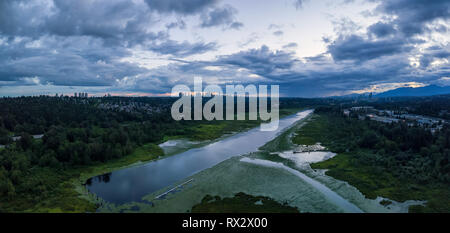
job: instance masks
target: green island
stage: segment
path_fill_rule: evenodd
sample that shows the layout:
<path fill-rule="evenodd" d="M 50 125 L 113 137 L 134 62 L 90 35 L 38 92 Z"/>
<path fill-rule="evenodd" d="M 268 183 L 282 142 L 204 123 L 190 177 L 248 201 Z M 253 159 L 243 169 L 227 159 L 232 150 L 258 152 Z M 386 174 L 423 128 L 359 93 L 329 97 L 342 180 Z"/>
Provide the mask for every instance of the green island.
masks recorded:
<path fill-rule="evenodd" d="M 332 107 L 323 107 L 317 109 L 312 119 L 298 131 L 297 135 L 293 137 L 293 143 L 301 145 L 311 145 L 319 142 L 338 155 L 328 160 L 311 164 L 312 169 L 327 169 L 326 174 L 336 179 L 345 181 L 359 190 L 368 198 L 373 199 L 379 196 L 397 201 L 416 200 L 426 200 L 426 205 L 410 206 L 409 212 L 450 212 L 450 195 L 448 155 L 449 139 L 449 130 L 444 130 L 439 133 L 432 134 L 418 127 L 408 127 L 402 123 L 396 124 L 388 124 L 343 116 L 340 110 Z M 381 204 L 386 205 L 390 204 L 385 201 Z"/>
<path fill-rule="evenodd" d="M 228 197 L 222 198 L 218 196 L 214 196 L 206 195 L 199 204 L 193 206 L 191 212 L 194 213 L 299 213 L 298 209 L 290 206 L 285 203 L 281 204 L 274 200 L 270 198 L 262 196 L 256 196 L 249 195 L 242 192 L 235 194 L 235 196 L 230 198 Z"/>

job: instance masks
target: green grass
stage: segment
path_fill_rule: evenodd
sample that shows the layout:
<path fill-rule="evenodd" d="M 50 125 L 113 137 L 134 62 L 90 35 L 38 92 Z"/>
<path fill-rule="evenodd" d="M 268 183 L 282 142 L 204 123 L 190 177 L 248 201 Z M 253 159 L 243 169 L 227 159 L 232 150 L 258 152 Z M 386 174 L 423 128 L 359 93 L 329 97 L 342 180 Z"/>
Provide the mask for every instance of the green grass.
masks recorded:
<path fill-rule="evenodd" d="M 352 154 L 342 153 L 328 160 L 310 165 L 314 169 L 329 169 L 326 174 L 340 180 L 346 181 L 353 186 L 357 187 L 367 198 L 374 199 L 378 196 L 387 197 L 399 201 L 404 201 L 412 199 L 417 199 L 412 197 L 400 182 L 400 181 L 386 171 L 375 171 L 372 167 L 368 166 L 358 165 Z"/>
<path fill-rule="evenodd" d="M 199 204 L 193 206 L 191 212 L 194 213 L 299 213 L 298 209 L 294 207 L 289 206 L 285 204 L 281 204 L 277 202 L 270 198 L 261 196 L 252 196 L 241 192 L 236 194 L 231 198 L 224 198 L 222 199 L 218 196 L 213 197 L 209 195 L 206 195 Z"/>
<path fill-rule="evenodd" d="M 133 153 L 125 159 L 126 164 L 127 163 L 141 161 L 146 161 L 156 159 L 160 156 L 163 156 L 164 154 L 163 150 L 157 145 L 156 145 L 152 143 L 148 143 L 135 149 Z M 129 161 L 132 160 L 134 161 Z"/>
<path fill-rule="evenodd" d="M 292 142 L 295 144 L 302 145 L 314 145 L 315 143 L 323 141 L 324 134 L 322 133 L 327 130 L 326 129 L 327 122 L 325 118 L 319 115 L 315 114 L 314 114 L 310 121 L 305 125 L 298 131 L 297 130 L 297 135 L 292 138 Z"/>
<path fill-rule="evenodd" d="M 126 156 L 103 163 L 98 162 L 98 163 L 85 167 L 76 168 L 75 171 L 80 171 L 80 180 L 84 181 L 93 176 L 104 174 L 128 166 L 142 162 L 158 159 L 159 157 L 164 155 L 163 150 L 157 145 L 150 143 L 136 148 L 130 155 Z"/>

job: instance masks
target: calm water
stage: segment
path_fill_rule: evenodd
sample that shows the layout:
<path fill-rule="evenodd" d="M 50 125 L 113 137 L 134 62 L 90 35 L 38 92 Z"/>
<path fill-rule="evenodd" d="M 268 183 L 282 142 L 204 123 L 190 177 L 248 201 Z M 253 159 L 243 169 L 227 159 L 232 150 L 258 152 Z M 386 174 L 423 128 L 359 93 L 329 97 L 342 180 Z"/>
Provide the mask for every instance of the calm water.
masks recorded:
<path fill-rule="evenodd" d="M 104 175 L 95 177 L 87 181 L 87 188 L 101 198 L 109 202 L 121 204 L 134 201 L 139 202 L 143 196 L 173 184 L 196 173 L 213 166 L 231 157 L 257 151 L 257 149 L 273 139 L 282 131 L 292 125 L 297 121 L 312 113 L 312 110 L 306 110 L 280 120 L 278 129 L 275 131 L 260 131 L 258 127 L 246 132 L 240 133 L 200 148 L 192 149 L 182 153 L 159 160 L 147 163 L 143 165 L 127 168 Z"/>

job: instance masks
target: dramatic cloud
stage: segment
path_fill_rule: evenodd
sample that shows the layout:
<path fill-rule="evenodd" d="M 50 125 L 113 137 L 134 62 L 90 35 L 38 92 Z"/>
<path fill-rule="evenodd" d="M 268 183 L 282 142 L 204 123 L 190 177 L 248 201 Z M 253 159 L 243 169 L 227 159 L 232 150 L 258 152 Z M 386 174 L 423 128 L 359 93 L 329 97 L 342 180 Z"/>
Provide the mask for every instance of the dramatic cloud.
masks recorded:
<path fill-rule="evenodd" d="M 364 61 L 384 56 L 396 54 L 402 52 L 406 52 L 411 50 L 412 48 L 406 45 L 404 40 L 396 39 L 374 40 L 368 40 L 356 35 L 352 35 L 347 37 L 340 37 L 328 46 L 329 51 L 333 57 L 335 61 L 348 60 L 353 60 Z"/>
<path fill-rule="evenodd" d="M 155 22 L 147 7 L 143 4 L 136 3 L 124 0 L 108 1 L 107 5 L 104 1 L 90 1 L 86 0 L 74 1 L 59 0 L 39 2 L 41 1 L 2 1 L 0 8 L 0 32 L 5 35 L 12 36 L 25 36 L 36 38 L 43 35 L 70 36 L 89 36 L 103 39 L 107 45 L 108 44 L 127 46 L 131 46 L 151 40 L 159 39 L 163 39 L 168 36 L 162 31 L 152 31 L 151 28 Z"/>
<path fill-rule="evenodd" d="M 29 39 L 6 42 L 8 46 L 0 46 L 0 80 L 8 82 L 7 84 L 27 85 L 34 84 L 29 82 L 30 78 L 34 80 L 36 84 L 47 84 L 73 86 L 103 86 L 115 84 L 116 80 L 124 77 L 138 75 L 146 70 L 125 62 L 119 62 L 118 58 L 125 56 L 129 54 L 126 50 L 122 49 L 101 48 L 101 43 L 98 39 L 80 38 L 43 38 L 37 43 Z M 75 40 L 77 43 L 77 48 L 63 48 L 67 44 L 74 43 Z M 61 40 L 62 43 L 56 43 L 56 40 Z M 50 49 L 47 45 L 55 46 Z"/>
<path fill-rule="evenodd" d="M 450 58 L 450 46 L 448 45 L 445 47 L 433 46 L 426 49 L 425 53 L 423 53 L 420 59 L 420 66 L 425 69 L 430 67 L 430 66 L 433 62 L 448 61 Z"/>
<path fill-rule="evenodd" d="M 393 21 L 393 24 L 396 24 L 401 32 L 408 36 L 410 36 L 425 32 L 428 28 L 427 23 L 431 23 L 437 19 L 441 19 L 446 20 L 450 18 L 450 3 L 445 0 L 435 0 L 431 1 L 423 0 L 387 0 L 385 1 L 380 1 L 380 4 L 377 8 L 378 11 L 396 17 Z"/>
<path fill-rule="evenodd" d="M 368 72 L 361 75 L 358 79 L 368 83 L 395 81 L 405 80 L 405 76 L 410 80 L 419 80 L 423 82 L 430 82 L 448 74 L 448 41 L 436 44 L 435 33 L 445 33 L 447 29 L 450 5 L 448 1 L 418 1 L 388 0 L 386 1 L 371 1 L 379 4 L 374 8 L 377 13 L 382 15 L 383 20 L 370 25 L 364 34 L 359 25 L 350 20 L 343 20 L 335 22 L 335 29 L 337 36 L 333 39 L 328 38 L 323 42 L 327 43 L 328 52 L 336 63 L 350 63 L 362 70 L 366 67 Z M 383 75 L 383 81 L 376 77 L 369 77 L 374 74 Z M 430 67 L 431 63 L 435 66 Z"/>
<path fill-rule="evenodd" d="M 372 25 L 368 28 L 368 31 L 377 37 L 381 37 L 380 38 L 395 34 L 396 32 L 396 31 L 392 25 L 385 23 L 379 22 Z"/>
<path fill-rule="evenodd" d="M 176 42 L 176 41 L 169 40 L 160 44 L 154 45 L 149 48 L 151 50 L 160 54 L 167 54 L 182 57 L 184 57 L 195 54 L 199 54 L 216 49 L 217 45 L 217 44 L 213 42 L 207 43 L 200 42 L 194 43 L 192 44 L 186 41 L 185 41 L 181 43 Z"/>
<path fill-rule="evenodd" d="M 208 83 L 223 85 L 231 83 L 254 84 L 279 84 L 282 96 L 317 96 L 338 95 L 396 86 L 404 85 L 449 84 L 450 70 L 449 64 L 450 50 L 448 38 L 450 14 L 448 1 L 391 0 L 339 1 L 350 6 L 343 8 L 318 1 L 291 0 L 286 4 L 270 1 L 257 7 L 245 1 L 195 0 L 83 0 L 76 1 L 58 0 L 2 0 L 0 4 L 0 96 L 13 93 L 50 93 L 85 90 L 101 93 L 107 92 L 165 94 L 178 84 L 192 85 L 193 77 L 200 76 Z M 355 11 L 360 6 L 365 13 Z"/>
<path fill-rule="evenodd" d="M 175 13 L 186 14 L 186 15 L 198 13 L 209 7 L 214 5 L 219 1 L 215 0 L 144 0 L 149 5 L 150 9 L 157 11 L 161 13 Z"/>
<path fill-rule="evenodd" d="M 201 16 L 201 21 L 202 21 L 200 26 L 205 28 L 223 25 L 223 26 L 227 26 L 236 29 L 238 29 L 243 26 L 243 24 L 239 22 L 235 21 L 234 16 L 237 12 L 237 10 L 229 5 L 225 5 L 224 7 L 214 9 L 206 13 Z"/>
<path fill-rule="evenodd" d="M 131 77 L 140 77 L 149 71 L 138 64 L 122 61 L 127 57 L 132 56 L 132 50 L 136 48 L 168 56 L 184 57 L 215 50 L 218 45 L 214 42 L 205 43 L 201 41 L 193 42 L 186 41 L 180 42 L 170 39 L 169 34 L 157 25 L 159 19 L 152 12 L 147 4 L 156 8 L 161 12 L 168 11 L 189 13 L 198 11 L 216 3 L 216 1 L 151 1 L 145 2 L 124 0 L 96 1 L 81 0 L 77 1 L 56 0 L 52 1 L 14 1 L 6 0 L 0 2 L 0 85 L 51 85 L 74 86 L 114 86 Z M 166 25 L 167 30 L 176 27 L 182 29 L 187 28 L 183 19 L 179 19 Z"/>
<path fill-rule="evenodd" d="M 236 66 L 250 70 L 259 75 L 264 76 L 268 76 L 275 77 L 278 72 L 285 70 L 290 69 L 297 60 L 293 53 L 281 51 L 272 51 L 265 45 L 258 49 L 252 49 L 247 51 L 243 51 L 232 55 L 223 56 L 218 59 L 218 63 L 232 65 Z"/>

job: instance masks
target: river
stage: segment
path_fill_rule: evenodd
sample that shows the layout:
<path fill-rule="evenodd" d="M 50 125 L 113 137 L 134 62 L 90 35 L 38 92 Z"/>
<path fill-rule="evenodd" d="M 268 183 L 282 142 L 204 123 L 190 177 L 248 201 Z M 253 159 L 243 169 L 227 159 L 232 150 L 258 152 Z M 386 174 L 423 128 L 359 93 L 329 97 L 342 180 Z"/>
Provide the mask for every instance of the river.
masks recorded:
<path fill-rule="evenodd" d="M 279 120 L 279 128 L 274 131 L 260 131 L 259 127 L 226 138 L 199 148 L 192 149 L 178 154 L 137 166 L 121 169 L 105 175 L 98 176 L 88 180 L 87 187 L 89 191 L 95 194 L 104 200 L 113 203 L 120 204 L 133 201 L 140 202 L 144 196 L 155 191 L 173 184 L 232 157 L 245 154 L 256 151 L 262 146 L 276 137 L 279 133 L 293 125 L 296 122 L 306 117 L 314 111 L 312 110 L 306 110 Z"/>

